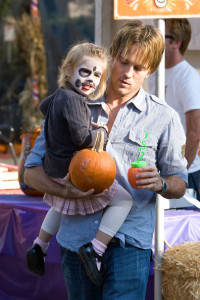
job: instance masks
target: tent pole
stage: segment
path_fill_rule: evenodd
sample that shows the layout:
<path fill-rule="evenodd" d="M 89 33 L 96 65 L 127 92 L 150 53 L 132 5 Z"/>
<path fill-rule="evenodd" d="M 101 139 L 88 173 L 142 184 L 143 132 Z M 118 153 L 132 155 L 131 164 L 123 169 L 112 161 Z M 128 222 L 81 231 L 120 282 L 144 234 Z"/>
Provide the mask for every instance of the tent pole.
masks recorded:
<path fill-rule="evenodd" d="M 158 98 L 165 99 L 165 53 L 164 53 L 160 64 L 155 74 L 156 80 L 155 84 L 156 88 L 156 95 Z M 159 28 L 165 40 L 165 20 L 161 19 L 156 19 L 155 21 L 155 25 Z"/>
<path fill-rule="evenodd" d="M 156 216 L 155 239 L 155 257 L 154 284 L 154 300 L 162 300 L 162 290 L 161 292 L 162 282 L 161 271 L 158 270 L 157 267 L 161 262 L 162 261 L 162 257 L 164 250 L 164 209 L 162 203 L 163 198 L 159 195 L 158 194 L 156 201 Z M 155 84 L 156 88 L 156 96 L 162 99 L 165 99 L 165 53 L 164 53 L 160 64 L 156 72 L 156 80 Z M 157 19 L 159 20 L 155 20 L 156 25 L 160 30 L 164 38 L 165 38 L 165 21 L 161 19 Z"/>

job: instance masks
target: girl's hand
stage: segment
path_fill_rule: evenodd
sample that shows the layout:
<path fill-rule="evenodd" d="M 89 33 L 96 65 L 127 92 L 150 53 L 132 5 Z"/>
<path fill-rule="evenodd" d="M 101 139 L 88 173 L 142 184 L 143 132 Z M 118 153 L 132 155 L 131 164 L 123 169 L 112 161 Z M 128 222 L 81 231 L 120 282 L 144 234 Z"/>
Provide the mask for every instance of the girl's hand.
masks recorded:
<path fill-rule="evenodd" d="M 94 122 L 91 122 L 91 125 L 97 128 L 102 127 L 100 125 Z"/>
<path fill-rule="evenodd" d="M 108 135 L 109 131 L 109 130 L 106 124 L 100 125 L 96 123 L 92 122 L 91 123 L 92 125 L 97 128 L 101 128 L 101 127 L 105 129 Z"/>

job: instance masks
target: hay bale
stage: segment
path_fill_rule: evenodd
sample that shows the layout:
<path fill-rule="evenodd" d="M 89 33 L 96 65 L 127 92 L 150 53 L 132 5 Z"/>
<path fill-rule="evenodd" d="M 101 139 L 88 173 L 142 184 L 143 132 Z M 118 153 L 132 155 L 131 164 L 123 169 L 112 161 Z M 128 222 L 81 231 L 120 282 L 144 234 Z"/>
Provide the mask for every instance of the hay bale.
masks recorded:
<path fill-rule="evenodd" d="M 164 253 L 162 261 L 161 266 L 159 267 L 162 272 L 162 288 L 163 300 L 193 300 L 200 299 L 200 241 L 196 242 L 188 242 L 182 245 L 175 245 L 174 247 L 170 248 Z"/>

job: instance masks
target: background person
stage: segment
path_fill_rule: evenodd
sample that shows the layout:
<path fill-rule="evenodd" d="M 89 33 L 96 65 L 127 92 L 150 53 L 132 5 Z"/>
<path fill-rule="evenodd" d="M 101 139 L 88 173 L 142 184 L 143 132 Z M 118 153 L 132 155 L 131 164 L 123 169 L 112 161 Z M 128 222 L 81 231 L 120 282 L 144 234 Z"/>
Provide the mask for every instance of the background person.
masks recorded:
<path fill-rule="evenodd" d="M 191 38 L 191 27 L 189 21 L 186 19 L 166 19 L 165 22 L 166 29 L 165 30 L 165 42 L 166 46 L 165 51 L 165 99 L 168 104 L 178 112 L 186 134 L 185 157 L 188 162 L 187 169 L 188 167 L 188 188 L 193 188 L 196 193 L 197 199 L 200 200 L 199 187 L 200 189 L 200 158 L 198 154 L 199 150 L 200 134 L 200 76 L 197 70 L 190 65 L 183 57 Z M 154 74 L 149 77 L 149 92 L 155 94 L 155 77 Z"/>
<path fill-rule="evenodd" d="M 88 242 L 94 237 L 98 229 L 98 225 L 101 219 L 101 212 L 84 216 L 62 216 L 60 228 L 57 234 L 57 240 L 60 245 L 63 275 L 68 292 L 68 299 L 91 300 L 120 300 L 145 299 L 146 289 L 149 272 L 152 240 L 155 224 L 155 203 L 157 193 L 161 193 L 166 198 L 179 198 L 185 194 L 187 178 L 186 161 L 181 154 L 181 148 L 185 141 L 185 135 L 177 113 L 162 100 L 145 92 L 142 87 L 145 78 L 156 70 L 161 60 L 164 49 L 164 41 L 159 29 L 154 26 L 144 24 L 139 21 L 130 21 L 124 25 L 114 37 L 110 50 L 112 61 L 111 72 L 106 91 L 105 96 L 89 104 L 93 122 L 107 124 L 109 131 L 109 140 L 105 149 L 114 157 L 117 167 L 116 180 L 133 196 L 134 204 L 124 223 L 106 249 L 104 256 L 106 267 L 103 277 L 104 281 L 101 288 L 96 287 L 87 277 L 77 252 L 81 244 Z M 78 197 L 85 195 L 85 193 L 78 191 L 68 181 L 65 189 L 56 183 L 44 172 L 41 159 L 45 153 L 45 142 L 42 134 L 26 161 L 25 179 L 26 183 L 44 192 L 68 198 L 71 194 Z M 149 134 L 146 140 L 145 159 L 148 165 L 140 169 L 142 171 L 138 176 L 138 189 L 131 188 L 128 181 L 127 174 L 132 161 L 138 160 L 140 154 L 137 150 L 148 130 Z M 74 232 L 73 239 L 70 232 Z"/>

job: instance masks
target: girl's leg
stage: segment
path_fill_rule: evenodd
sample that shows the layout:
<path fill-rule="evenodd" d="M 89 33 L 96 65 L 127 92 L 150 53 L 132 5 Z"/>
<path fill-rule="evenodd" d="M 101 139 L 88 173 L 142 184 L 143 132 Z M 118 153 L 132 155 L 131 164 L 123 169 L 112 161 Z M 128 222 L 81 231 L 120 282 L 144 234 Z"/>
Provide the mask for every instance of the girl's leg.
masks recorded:
<path fill-rule="evenodd" d="M 46 251 L 48 248 L 50 239 L 51 239 L 53 235 L 55 235 L 59 228 L 60 224 L 61 217 L 61 213 L 55 211 L 53 207 L 51 207 L 45 217 L 40 230 L 39 235 L 34 241 L 34 244 L 37 244 L 41 246 L 43 252 L 46 253 Z"/>
<path fill-rule="evenodd" d="M 123 188 L 119 185 L 118 188 L 117 192 L 115 196 L 108 207 L 106 209 L 101 220 L 101 222 L 96 237 L 97 240 L 106 245 L 110 242 L 112 238 L 117 232 L 120 228 L 124 222 L 133 205 L 133 200 L 130 194 Z"/>
<path fill-rule="evenodd" d="M 102 281 L 102 277 L 100 273 L 101 269 L 101 263 L 102 259 L 101 258 L 113 236 L 114 236 L 122 225 L 131 209 L 133 204 L 132 196 L 124 189 L 119 185 L 117 192 L 110 204 L 106 209 L 104 213 L 97 233 L 95 238 L 91 242 L 91 244 L 84 245 L 79 249 L 79 253 L 82 260 L 86 269 L 87 273 L 90 278 L 96 285 L 100 285 Z"/>
<path fill-rule="evenodd" d="M 36 274 L 41 276 L 44 275 L 45 271 L 44 257 L 46 256 L 46 252 L 48 248 L 50 239 L 51 239 L 54 234 L 58 231 L 62 214 L 58 212 L 55 211 L 54 208 L 50 208 L 50 209 L 46 215 L 41 227 L 39 235 L 34 241 L 34 243 L 32 247 L 27 251 L 26 256 L 27 268 L 32 272 Z"/>
<path fill-rule="evenodd" d="M 133 202 L 131 195 L 123 188 L 119 185 L 118 188 L 117 192 L 115 196 L 108 207 L 106 209 L 101 220 L 100 226 L 95 238 L 92 241 L 93 247 L 96 252 L 101 256 L 105 251 L 109 242 L 110 242 L 113 236 L 115 235 L 122 225 L 131 209 L 132 208 Z"/>
<path fill-rule="evenodd" d="M 39 233 L 39 239 L 46 243 L 48 243 L 53 235 L 55 235 L 59 228 L 62 214 L 56 211 L 55 211 L 53 207 L 52 206 L 46 215 L 41 227 L 41 229 Z"/>

